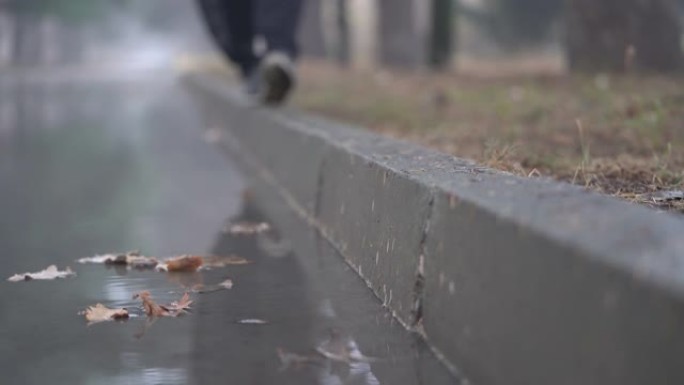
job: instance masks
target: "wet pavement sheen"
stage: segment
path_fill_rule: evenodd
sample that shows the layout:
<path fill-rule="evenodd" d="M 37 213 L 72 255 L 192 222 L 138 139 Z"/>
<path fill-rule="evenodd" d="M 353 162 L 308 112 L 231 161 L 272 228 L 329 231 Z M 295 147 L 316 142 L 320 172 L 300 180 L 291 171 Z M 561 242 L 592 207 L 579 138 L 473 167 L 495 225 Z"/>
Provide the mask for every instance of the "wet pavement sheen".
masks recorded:
<path fill-rule="evenodd" d="M 246 182 L 221 152 L 202 138 L 201 120 L 189 98 L 173 80 L 148 76 L 107 81 L 35 81 L 28 83 L 0 79 L 0 325 L 0 364 L 3 384 L 443 384 L 458 383 L 419 339 L 402 329 L 334 250 L 276 200 L 266 204 L 278 207 L 279 218 L 269 218 L 259 209 L 264 205 L 246 194 Z M 135 250 L 147 255 L 168 256 L 187 253 L 242 256 L 253 263 L 197 273 L 165 273 L 76 264 L 75 259 L 101 253 Z M 179 318 L 164 318 L 149 324 L 132 295 L 146 289 L 162 304 L 178 298 L 189 287 L 198 283 L 215 284 L 229 277 L 234 283 L 233 289 L 195 295 L 191 313 Z M 126 322 L 109 322 L 87 326 L 79 311 L 98 302 L 110 307 L 127 307 L 134 316 Z M 74 269 L 79 276 L 73 279 L 9 283 L 6 278 L 16 273 L 41 270 L 51 264 Z M 224 231 L 227 224 L 247 221 L 273 223 L 273 230 L 257 235 L 231 235 Z M 315 350 L 342 356 L 343 360 L 326 359 Z"/>

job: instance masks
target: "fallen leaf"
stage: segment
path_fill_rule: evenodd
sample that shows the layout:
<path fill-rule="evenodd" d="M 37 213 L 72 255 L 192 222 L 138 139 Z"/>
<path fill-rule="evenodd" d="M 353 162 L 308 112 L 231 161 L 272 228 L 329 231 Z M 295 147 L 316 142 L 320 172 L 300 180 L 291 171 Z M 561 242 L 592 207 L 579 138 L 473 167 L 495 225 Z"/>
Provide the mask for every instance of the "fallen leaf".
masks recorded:
<path fill-rule="evenodd" d="M 133 267 L 138 268 L 153 268 L 157 266 L 159 262 L 156 258 L 151 257 L 147 257 L 139 255 L 126 255 L 126 264 Z"/>
<path fill-rule="evenodd" d="M 59 271 L 55 265 L 52 265 L 44 270 L 38 272 L 32 273 L 15 274 L 9 278 L 8 277 L 8 281 L 13 282 L 35 280 L 50 280 L 58 278 L 65 278 L 75 276 L 77 274 L 68 267 L 63 271 Z"/>
<path fill-rule="evenodd" d="M 161 317 L 165 316 L 170 317 L 175 317 L 187 312 L 193 301 L 190 298 L 188 293 L 185 293 L 182 298 L 167 305 L 160 305 L 153 301 L 149 292 L 147 290 L 134 295 L 132 299 L 141 299 L 144 311 L 148 317 Z"/>
<path fill-rule="evenodd" d="M 180 312 L 184 312 L 190 309 L 190 305 L 194 302 L 190 299 L 189 295 L 186 291 L 179 301 L 175 301 L 173 302 L 168 305 L 168 309 L 171 311 Z"/>
<path fill-rule="evenodd" d="M 129 318 L 129 314 L 127 310 L 123 308 L 113 309 L 108 308 L 100 303 L 93 306 L 89 306 L 86 310 L 78 313 L 85 316 L 86 320 L 90 323 L 94 323 L 113 320 L 120 320 Z"/>
<path fill-rule="evenodd" d="M 226 257 L 216 256 L 207 256 L 203 257 L 202 269 L 215 268 L 220 268 L 225 267 L 229 265 L 243 265 L 251 263 L 250 261 L 242 257 L 235 255 L 231 255 Z"/>
<path fill-rule="evenodd" d="M 249 235 L 261 233 L 265 232 L 270 230 L 270 225 L 264 222 L 258 223 L 244 222 L 233 224 L 227 228 L 225 232 L 234 235 Z"/>
<path fill-rule="evenodd" d="M 169 259 L 157 265 L 157 269 L 161 271 L 174 272 L 195 272 L 201 267 L 203 263 L 203 259 L 201 256 L 189 255 L 185 255 Z"/>
<path fill-rule="evenodd" d="M 112 265 L 124 265 L 139 268 L 154 268 L 159 263 L 157 258 L 142 256 L 139 252 L 135 251 L 122 254 L 110 254 L 96 255 L 92 257 L 87 257 L 76 260 L 78 262 L 84 264 L 88 263 Z"/>
<path fill-rule="evenodd" d="M 86 264 L 90 263 L 95 264 L 101 264 L 110 263 L 115 260 L 120 256 L 116 254 L 103 254 L 101 255 L 97 255 L 90 257 L 86 257 L 78 259 L 77 262 L 82 264 Z"/>
<path fill-rule="evenodd" d="M 149 291 L 144 291 L 134 295 L 132 299 L 141 299 L 144 311 L 148 317 L 154 317 L 167 316 L 169 312 L 168 308 L 159 305 L 152 300 Z"/>
<path fill-rule="evenodd" d="M 263 320 L 259 319 L 245 319 L 238 321 L 238 323 L 243 324 L 248 324 L 261 325 L 268 324 L 268 321 Z"/>

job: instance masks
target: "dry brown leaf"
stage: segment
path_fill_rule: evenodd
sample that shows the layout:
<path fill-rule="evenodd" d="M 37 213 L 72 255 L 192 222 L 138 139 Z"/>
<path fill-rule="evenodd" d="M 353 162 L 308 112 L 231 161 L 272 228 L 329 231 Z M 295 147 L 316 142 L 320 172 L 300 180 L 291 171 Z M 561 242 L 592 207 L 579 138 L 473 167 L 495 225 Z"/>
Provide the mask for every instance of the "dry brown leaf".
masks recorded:
<path fill-rule="evenodd" d="M 161 271 L 174 272 L 195 272 L 201 267 L 203 263 L 203 259 L 201 256 L 189 255 L 184 255 L 182 256 L 176 257 L 165 261 L 157 265 L 157 269 Z"/>
<path fill-rule="evenodd" d="M 8 281 L 13 282 L 25 281 L 34 280 L 50 280 L 58 278 L 65 278 L 75 276 L 77 274 L 68 267 L 63 271 L 59 271 L 55 265 L 52 265 L 47 268 L 41 271 L 33 273 L 16 274 L 8 278 Z"/>
<path fill-rule="evenodd" d="M 170 317 L 176 317 L 186 312 L 193 301 L 189 299 L 189 294 L 185 293 L 179 301 L 175 301 L 167 305 L 160 305 L 153 301 L 149 292 L 147 290 L 134 295 L 133 299 L 140 298 L 145 312 L 148 317 L 161 317 L 165 316 Z"/>
<path fill-rule="evenodd" d="M 269 224 L 264 222 L 258 223 L 243 222 L 230 225 L 225 231 L 226 232 L 233 235 L 249 235 L 261 233 L 268 231 L 271 228 Z"/>
<path fill-rule="evenodd" d="M 94 323 L 113 320 L 121 320 L 129 318 L 129 314 L 127 310 L 123 308 L 113 309 L 108 308 L 100 303 L 93 306 L 89 306 L 86 310 L 78 313 L 85 316 L 86 320 L 90 323 Z"/>
<path fill-rule="evenodd" d="M 184 312 L 188 310 L 193 301 L 191 300 L 190 299 L 189 295 L 186 291 L 179 301 L 175 301 L 173 302 L 168 305 L 168 309 L 171 311 L 180 312 Z"/>
<path fill-rule="evenodd" d="M 144 310 L 147 316 L 152 317 L 156 317 L 165 316 L 169 315 L 169 310 L 166 308 L 157 304 L 151 298 L 151 294 L 147 291 L 143 291 L 138 293 L 133 296 L 133 299 L 141 299 Z"/>
<path fill-rule="evenodd" d="M 218 256 L 207 256 L 203 257 L 203 263 L 202 268 L 220 268 L 225 267 L 229 265 L 242 265 L 251 263 L 250 261 L 240 256 L 235 255 L 231 255 L 226 257 Z"/>

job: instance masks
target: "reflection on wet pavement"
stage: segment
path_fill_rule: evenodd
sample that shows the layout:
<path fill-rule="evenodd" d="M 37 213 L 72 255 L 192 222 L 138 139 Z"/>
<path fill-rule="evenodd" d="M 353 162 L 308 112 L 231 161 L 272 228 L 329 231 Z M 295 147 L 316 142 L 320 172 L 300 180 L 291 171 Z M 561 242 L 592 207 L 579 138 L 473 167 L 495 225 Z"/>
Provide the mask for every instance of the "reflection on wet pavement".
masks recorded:
<path fill-rule="evenodd" d="M 432 384 L 458 383 L 431 354 L 421 341 L 403 330 L 335 252 L 282 205 L 282 216 L 266 216 L 259 201 L 243 200 L 245 183 L 228 161 L 202 138 L 199 118 L 183 92 L 168 79 L 103 83 L 11 84 L 0 81 L 0 243 L 3 251 L 0 280 L 0 365 L 3 369 L 3 384 L 248 384 Z M 196 273 L 169 273 L 112 266 L 75 263 L 76 259 L 97 254 L 140 250 L 143 254 L 162 257 L 186 253 L 244 257 L 253 263 L 235 264 Z M 175 318 L 162 318 L 150 323 L 132 295 L 147 289 L 160 304 L 177 300 L 182 293 L 200 284 L 210 287 L 230 278 L 233 288 L 192 294 L 191 313 Z M 51 264 L 72 267 L 79 275 L 70 280 L 10 283 L 4 279 L 17 272 L 41 270 Z M 79 311 L 97 303 L 131 311 L 130 320 L 87 325 Z M 271 228 L 249 234 L 225 233 L 226 224 L 268 223 Z M 294 365 L 284 365 L 282 353 L 307 358 Z"/>

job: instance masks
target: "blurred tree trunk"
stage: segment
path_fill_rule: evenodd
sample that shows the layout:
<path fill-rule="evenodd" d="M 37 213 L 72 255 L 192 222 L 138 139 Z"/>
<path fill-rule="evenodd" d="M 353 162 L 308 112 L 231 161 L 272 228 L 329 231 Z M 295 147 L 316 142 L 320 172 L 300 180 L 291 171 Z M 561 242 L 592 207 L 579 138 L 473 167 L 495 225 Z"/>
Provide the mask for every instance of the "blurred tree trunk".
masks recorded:
<path fill-rule="evenodd" d="M 61 58 L 60 63 L 63 65 L 73 65 L 78 64 L 82 61 L 84 50 L 83 43 L 83 34 L 81 25 L 65 25 L 60 31 L 60 48 Z"/>
<path fill-rule="evenodd" d="M 39 20 L 36 27 L 37 27 L 39 34 L 39 41 L 38 45 L 39 55 L 39 61 L 41 65 L 48 66 L 55 63 L 58 46 L 56 38 L 58 33 L 57 24 L 56 20 L 50 16 L 42 16 Z"/>
<path fill-rule="evenodd" d="M 12 55 L 13 64 L 19 66 L 30 66 L 39 65 L 41 61 L 41 47 L 42 43 L 41 24 L 40 25 L 41 17 L 29 14 L 17 13 L 15 17 L 14 31 L 12 47 Z"/>
<path fill-rule="evenodd" d="M 647 72 L 671 72 L 682 68 L 681 27 L 676 1 L 670 0 L 567 0 L 566 9 L 567 58 L 570 70 L 590 72 L 600 71 L 619 72 L 633 70 Z"/>
<path fill-rule="evenodd" d="M 14 66 L 15 65 L 21 66 L 23 64 L 28 64 L 28 52 L 26 40 L 27 40 L 27 35 L 29 35 L 30 25 L 29 17 L 21 14 L 15 14 L 15 21 L 11 55 Z"/>
<path fill-rule="evenodd" d="M 379 57 L 383 64 L 396 67 L 412 69 L 425 68 L 429 63 L 429 57 L 432 46 L 431 42 L 432 14 L 432 1 L 422 0 L 378 0 L 379 28 Z"/>
<path fill-rule="evenodd" d="M 323 27 L 321 17 L 322 0 L 307 0 L 305 4 L 301 18 L 299 33 L 299 39 L 302 51 L 308 56 L 319 57 L 325 57 L 326 53 L 324 39 Z"/>
<path fill-rule="evenodd" d="M 433 68 L 440 69 L 447 67 L 450 63 L 453 50 L 453 40 L 454 4 L 452 0 L 432 0 L 431 19 L 432 28 L 431 33 L 429 58 L 430 64 Z"/>
<path fill-rule="evenodd" d="M 321 17 L 323 37 L 325 48 L 327 53 L 327 57 L 332 59 L 336 62 L 342 64 L 347 64 L 349 58 L 347 14 L 346 7 L 346 0 L 326 0 L 321 2 Z"/>
<path fill-rule="evenodd" d="M 14 41 L 15 20 L 13 14 L 5 9 L 0 8 L 0 64 L 3 66 L 11 65 L 13 61 L 12 57 Z"/>

